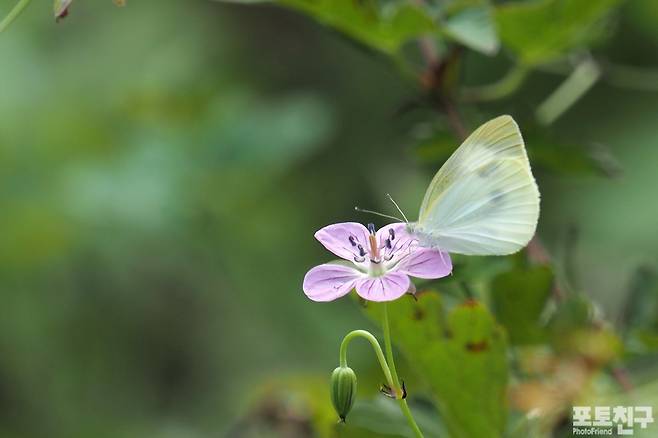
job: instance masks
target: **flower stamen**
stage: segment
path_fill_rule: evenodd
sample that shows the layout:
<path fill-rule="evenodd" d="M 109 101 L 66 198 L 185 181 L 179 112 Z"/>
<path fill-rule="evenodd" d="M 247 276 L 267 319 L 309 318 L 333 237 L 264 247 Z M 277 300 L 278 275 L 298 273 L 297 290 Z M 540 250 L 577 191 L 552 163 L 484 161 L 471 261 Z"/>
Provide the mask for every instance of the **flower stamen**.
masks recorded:
<path fill-rule="evenodd" d="M 374 224 L 371 223 L 367 225 L 370 232 L 369 237 L 370 251 L 371 259 L 370 257 L 371 262 L 377 264 L 381 262 L 380 254 L 379 252 L 379 248 L 377 244 L 377 239 Z"/>

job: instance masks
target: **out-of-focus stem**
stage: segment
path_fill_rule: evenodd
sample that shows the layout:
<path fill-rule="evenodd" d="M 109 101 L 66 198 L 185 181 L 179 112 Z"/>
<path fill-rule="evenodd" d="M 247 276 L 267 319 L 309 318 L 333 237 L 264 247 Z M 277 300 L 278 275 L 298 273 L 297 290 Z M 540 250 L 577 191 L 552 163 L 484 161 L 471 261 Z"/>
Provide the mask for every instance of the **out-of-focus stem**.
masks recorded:
<path fill-rule="evenodd" d="M 519 63 L 511 68 L 503 78 L 492 84 L 476 87 L 464 89 L 462 92 L 462 99 L 465 101 L 491 101 L 503 98 L 512 94 L 522 85 L 529 71 L 528 68 Z"/>
<path fill-rule="evenodd" d="M 0 23 L 0 33 L 4 31 L 20 14 L 30 2 L 32 0 L 19 0 L 17 4 L 13 8 L 5 17 Z"/>
<path fill-rule="evenodd" d="M 587 58 L 580 63 L 569 76 L 537 109 L 535 114 L 538 121 L 544 125 L 548 125 L 552 123 L 566 111 L 595 84 L 601 75 L 601 70 L 598 65 L 593 59 Z"/>

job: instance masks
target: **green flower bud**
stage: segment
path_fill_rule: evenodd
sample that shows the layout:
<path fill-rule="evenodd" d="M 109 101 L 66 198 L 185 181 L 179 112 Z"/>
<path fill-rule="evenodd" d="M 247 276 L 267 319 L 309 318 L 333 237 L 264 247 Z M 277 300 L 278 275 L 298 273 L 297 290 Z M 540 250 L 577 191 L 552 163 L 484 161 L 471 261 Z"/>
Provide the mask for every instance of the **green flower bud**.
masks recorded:
<path fill-rule="evenodd" d="M 342 366 L 335 369 L 331 376 L 331 397 L 332 403 L 341 420 L 344 422 L 346 417 L 353 405 L 357 389 L 357 379 L 356 375 L 352 369 L 346 366 Z"/>

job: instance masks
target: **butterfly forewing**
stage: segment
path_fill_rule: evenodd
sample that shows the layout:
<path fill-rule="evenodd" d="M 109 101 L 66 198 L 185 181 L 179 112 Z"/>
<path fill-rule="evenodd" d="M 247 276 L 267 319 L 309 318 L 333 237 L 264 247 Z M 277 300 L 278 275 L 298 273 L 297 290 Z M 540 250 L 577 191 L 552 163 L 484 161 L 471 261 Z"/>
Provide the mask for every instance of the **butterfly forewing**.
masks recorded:
<path fill-rule="evenodd" d="M 517 125 L 510 116 L 502 116 L 488 122 L 476 130 L 455 152 L 442 167 L 432 181 L 422 203 L 416 230 L 422 244 L 451 252 L 473 255 L 501 255 L 515 252 L 525 246 L 535 232 L 539 211 L 539 193 L 530 169 L 522 138 Z"/>

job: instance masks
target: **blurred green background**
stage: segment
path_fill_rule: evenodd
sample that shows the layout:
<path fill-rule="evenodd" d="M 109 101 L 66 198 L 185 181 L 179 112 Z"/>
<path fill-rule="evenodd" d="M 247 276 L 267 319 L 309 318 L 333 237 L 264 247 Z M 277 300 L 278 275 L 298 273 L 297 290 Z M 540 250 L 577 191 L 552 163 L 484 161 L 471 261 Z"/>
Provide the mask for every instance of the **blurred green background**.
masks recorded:
<path fill-rule="evenodd" d="M 459 145 L 443 117 L 413 105 L 421 95 L 416 85 L 403 79 L 393 63 L 296 12 L 271 5 L 251 6 L 192 0 L 184 2 L 130 2 L 122 9 L 108 2 L 75 2 L 68 18 L 55 25 L 48 8 L 35 1 L 0 39 L 0 437 L 134 437 L 313 436 L 302 418 L 286 417 L 287 429 L 278 429 L 279 408 L 267 405 L 269 390 L 305 412 L 306 401 L 289 388 L 319 382 L 316 403 L 325 404 L 325 379 L 336 365 L 340 340 L 349 329 L 373 327 L 350 299 L 320 305 L 307 300 L 300 287 L 307 269 L 332 258 L 312 237 L 324 224 L 355 220 L 368 223 L 373 218 L 353 212 L 354 205 L 391 212 L 384 195 L 389 192 L 413 218 L 428 182 L 446 155 L 437 144 Z M 524 131 L 543 199 L 539 230 L 563 280 L 591 298 L 612 325 L 621 319 L 639 269 L 651 276 L 658 262 L 658 91 L 658 75 L 599 82 L 547 128 L 532 119 L 533 110 L 566 78 L 563 73 L 536 68 L 517 92 L 493 103 L 465 104 L 461 109 L 470 130 L 494 115 L 512 113 Z M 653 0 L 635 0 L 616 9 L 591 51 L 608 62 L 658 69 L 658 8 Z M 464 52 L 461 78 L 472 85 L 496 81 L 512 63 L 507 49 L 492 57 Z M 377 370 L 365 346 L 352 349 L 356 368 Z M 246 433 L 254 416 L 274 424 L 270 431 Z M 1 0 L 0 12 L 6 13 L 14 2 Z"/>

